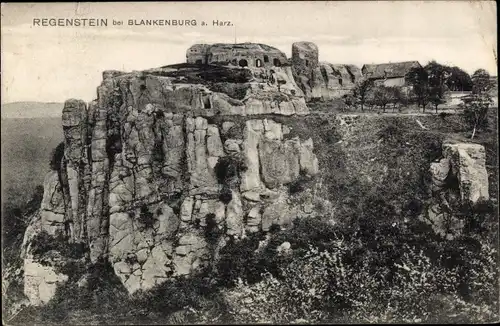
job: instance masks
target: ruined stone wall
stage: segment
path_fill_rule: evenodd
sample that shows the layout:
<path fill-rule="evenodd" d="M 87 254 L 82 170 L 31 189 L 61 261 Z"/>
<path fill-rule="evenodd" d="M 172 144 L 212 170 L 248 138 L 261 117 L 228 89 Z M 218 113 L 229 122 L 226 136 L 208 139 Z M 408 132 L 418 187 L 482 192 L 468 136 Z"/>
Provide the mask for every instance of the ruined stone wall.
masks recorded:
<path fill-rule="evenodd" d="M 360 69 L 353 65 L 341 64 L 333 64 L 318 61 L 319 53 L 318 48 L 314 43 L 308 42 L 298 42 L 292 44 L 292 68 L 294 77 L 296 82 L 305 94 L 306 100 L 317 99 L 321 99 L 326 100 L 340 97 L 353 89 L 356 83 L 362 77 Z"/>
<path fill-rule="evenodd" d="M 266 68 L 279 67 L 286 64 L 288 61 L 285 54 L 277 49 L 266 45 L 253 43 L 244 43 L 242 44 L 216 44 L 212 45 L 198 44 L 194 45 L 187 50 L 187 63 L 197 63 L 222 64 L 243 67 L 249 67 Z"/>
<path fill-rule="evenodd" d="M 192 64 L 205 64 L 209 62 L 207 62 L 208 54 L 208 50 L 211 46 L 207 44 L 196 44 L 192 46 L 186 51 L 186 62 Z"/>
<path fill-rule="evenodd" d="M 298 76 L 306 76 L 310 74 L 318 65 L 319 61 L 319 52 L 318 48 L 315 43 L 309 42 L 297 42 L 292 44 L 292 66 L 294 70 L 294 74 Z"/>

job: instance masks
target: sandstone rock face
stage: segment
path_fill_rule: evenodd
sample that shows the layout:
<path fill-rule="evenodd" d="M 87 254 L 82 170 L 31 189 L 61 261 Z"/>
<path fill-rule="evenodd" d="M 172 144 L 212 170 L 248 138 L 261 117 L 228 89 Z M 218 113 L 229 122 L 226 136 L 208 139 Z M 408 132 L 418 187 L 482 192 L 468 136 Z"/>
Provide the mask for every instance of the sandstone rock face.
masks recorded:
<path fill-rule="evenodd" d="M 478 144 L 465 144 L 444 144 L 443 149 L 446 156 L 450 157 L 452 172 L 457 176 L 460 186 L 461 201 L 469 201 L 475 204 L 480 199 L 485 200 L 489 199 L 488 180 L 488 176 L 485 165 L 486 159 L 486 155 L 484 147 Z"/>
<path fill-rule="evenodd" d="M 37 306 L 46 304 L 55 294 L 56 287 L 68 281 L 68 276 L 56 271 L 56 267 L 60 261 L 49 253 L 43 257 L 44 263 L 39 262 L 39 258 L 35 259 L 32 253 L 32 245 L 34 237 L 42 232 L 46 232 L 54 236 L 53 232 L 62 232 L 63 228 L 56 227 L 52 224 L 48 224 L 45 215 L 49 211 L 41 209 L 39 212 L 32 216 L 31 220 L 25 232 L 21 249 L 21 257 L 24 263 L 23 265 L 24 275 L 23 284 L 24 286 L 23 290 L 31 305 Z M 45 196 L 48 189 L 53 190 L 52 186 L 55 185 L 51 179 L 53 173 L 49 173 L 46 179 L 46 187 Z M 47 202 L 42 201 L 42 206 L 46 209 L 52 206 L 47 206 Z M 60 215 L 64 216 L 64 212 Z"/>
<path fill-rule="evenodd" d="M 421 218 L 433 227 L 435 232 L 448 239 L 452 239 L 461 234 L 465 222 L 452 214 L 453 208 L 461 204 L 469 203 L 473 205 L 480 200 L 485 200 L 489 199 L 488 181 L 488 176 L 485 165 L 485 150 L 483 146 L 478 144 L 458 143 L 460 144 L 443 144 L 443 157 L 440 161 L 431 163 L 430 167 L 431 179 L 430 189 L 433 195 L 433 198 L 427 210 Z"/>
<path fill-rule="evenodd" d="M 57 286 L 64 283 L 68 280 L 68 276 L 66 275 L 55 272 L 53 268 L 49 266 L 44 266 L 30 258 L 24 260 L 24 293 L 27 297 L 31 305 L 37 306 L 45 304 L 53 297 L 54 297 Z"/>
<path fill-rule="evenodd" d="M 44 182 L 44 193 L 40 209 L 41 221 L 41 229 L 54 236 L 58 232 L 64 232 L 65 228 L 64 226 L 65 216 L 65 206 L 64 199 L 58 174 L 56 171 L 51 171 L 46 176 Z"/>
<path fill-rule="evenodd" d="M 253 75 L 252 82 L 226 83 L 224 88 L 247 89 L 241 98 L 237 99 L 198 83 L 189 84 L 178 76 L 177 68 L 158 69 L 153 71 L 126 73 L 107 71 L 103 73 L 103 82 L 97 89 L 98 98 L 87 105 L 82 101 L 71 99 L 66 102 L 63 111 L 63 127 L 65 138 L 64 156 L 59 169 L 46 175 L 43 200 L 38 218 L 26 233 L 24 256 L 26 268 L 30 269 L 26 275 L 26 288 L 33 301 L 44 302 L 51 296 L 56 285 L 67 280 L 66 276 L 57 274 L 51 266 L 42 266 L 30 254 L 29 245 L 34 236 L 44 230 L 52 236 L 64 233 L 71 243 L 83 244 L 87 251 L 84 258 L 90 265 L 102 259 L 109 261 L 116 274 L 130 293 L 148 289 L 172 277 L 195 273 L 212 262 L 229 237 L 240 239 L 248 232 L 267 231 L 272 225 L 287 226 L 297 215 L 289 205 L 287 185 L 297 179 L 301 171 L 311 176 L 318 174 L 318 164 L 311 139 L 284 139 L 290 128 L 269 118 L 259 119 L 260 114 L 295 116 L 309 114 L 303 94 L 295 82 L 290 67 L 274 67 L 273 71 L 255 68 L 244 70 Z M 220 163 L 225 162 L 241 162 L 245 169 L 230 164 L 231 176 L 221 177 Z M 218 239 L 206 239 L 206 227 L 216 231 Z M 225 199 L 220 196 L 225 191 L 229 197 Z M 47 289 L 42 296 L 40 287 Z"/>

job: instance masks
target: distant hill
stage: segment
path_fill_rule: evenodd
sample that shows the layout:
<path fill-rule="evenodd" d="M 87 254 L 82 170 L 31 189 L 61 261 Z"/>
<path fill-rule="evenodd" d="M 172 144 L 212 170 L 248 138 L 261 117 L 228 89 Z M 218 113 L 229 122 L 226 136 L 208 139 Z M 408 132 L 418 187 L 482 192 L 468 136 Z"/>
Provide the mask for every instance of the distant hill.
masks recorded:
<path fill-rule="evenodd" d="M 44 102 L 15 102 L 11 103 L 6 103 L 1 105 L 1 115 L 2 119 L 19 118 L 33 118 L 56 117 L 60 118 L 63 107 L 63 103 L 51 102 L 48 103 Z"/>
<path fill-rule="evenodd" d="M 19 204 L 25 202 L 31 198 L 33 191 L 37 185 L 42 185 L 46 173 L 49 169 L 49 162 L 52 150 L 63 140 L 63 135 L 61 123 L 61 110 L 56 117 L 32 118 L 9 118 L 5 119 L 2 111 L 1 128 L 1 173 L 2 205 L 7 201 L 11 204 Z"/>

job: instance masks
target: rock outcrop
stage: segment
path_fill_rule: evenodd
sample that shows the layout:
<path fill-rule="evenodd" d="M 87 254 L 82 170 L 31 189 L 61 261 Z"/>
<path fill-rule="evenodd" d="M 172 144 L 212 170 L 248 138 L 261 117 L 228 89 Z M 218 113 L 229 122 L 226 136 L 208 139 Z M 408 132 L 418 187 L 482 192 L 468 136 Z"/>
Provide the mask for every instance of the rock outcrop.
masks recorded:
<path fill-rule="evenodd" d="M 208 72 L 200 68 L 194 74 L 191 68 L 167 67 L 143 72 L 126 73 L 107 71 L 103 73 L 103 81 L 97 90 L 98 98 L 89 104 L 73 99 L 65 102 L 62 121 L 65 139 L 64 154 L 59 168 L 47 174 L 38 230 L 32 227 L 29 238 L 43 231 L 53 236 L 63 233 L 71 244 L 82 244 L 87 251 L 82 257 L 90 265 L 106 259 L 111 264 L 115 273 L 130 293 L 150 288 L 172 277 L 191 274 L 210 264 L 229 237 L 240 239 L 250 232 L 267 231 L 274 224 L 286 227 L 300 214 L 287 200 L 288 194 L 286 185 L 297 179 L 300 173 L 312 176 L 318 173 L 318 162 L 311 139 L 285 138 L 287 127 L 268 116 L 299 116 L 309 114 L 303 94 L 295 83 L 290 67 L 267 69 L 243 69 L 251 75 L 238 75 L 242 69 L 212 66 L 223 76 L 222 81 L 209 82 L 200 76 Z M 53 295 L 55 285 L 68 280 L 66 275 L 56 273 L 51 263 L 40 266 L 31 253 L 30 240 L 26 239 L 25 264 L 34 274 L 26 273 L 25 291 L 35 302 L 44 303 Z M 207 229 L 214 235 L 215 239 L 207 239 Z"/>
<path fill-rule="evenodd" d="M 31 222 L 26 229 L 21 250 L 21 257 L 24 263 L 23 266 L 24 273 L 23 278 L 24 292 L 30 304 L 36 306 L 46 304 L 55 294 L 56 288 L 68 281 L 68 276 L 58 271 L 57 266 L 61 263 L 61 259 L 51 251 L 44 253 L 41 257 L 32 255 L 33 245 L 37 245 L 34 240 L 36 236 L 44 232 L 54 236 L 64 230 L 60 226 L 63 216 L 56 222 L 46 218 L 51 215 L 51 207 L 56 210 L 60 209 L 59 205 L 55 206 L 50 206 L 56 201 L 62 201 L 62 197 L 52 197 L 51 195 L 60 193 L 60 189 L 54 187 L 53 173 L 49 173 L 45 181 L 45 189 L 40 211 L 34 215 Z M 64 214 L 53 213 L 55 214 L 64 216 Z"/>
<path fill-rule="evenodd" d="M 351 160 L 348 173 L 365 178 L 368 183 L 384 182 L 389 168 L 383 164 L 377 164 L 363 151 L 376 149 L 379 142 L 361 151 L 355 146 L 349 154 L 349 145 L 334 134 L 352 135 L 360 130 L 354 127 L 361 118 L 357 115 L 336 117 L 333 128 L 326 123 L 315 122 L 321 133 L 310 132 L 303 118 L 309 114 L 306 99 L 335 97 L 354 84 L 359 75 L 355 67 L 318 62 L 318 49 L 313 43 L 294 43 L 291 65 L 238 68 L 234 65 L 182 64 L 136 72 L 104 71 L 102 84 L 97 89 L 97 99 L 89 103 L 74 99 L 66 101 L 62 114 L 64 137 L 64 152 L 60 162 L 45 178 L 43 201 L 26 232 L 22 251 L 25 267 L 24 291 L 33 304 L 44 304 L 54 295 L 56 287 L 70 279 L 63 264 L 69 261 L 87 266 L 108 262 L 129 293 L 149 289 L 171 278 L 196 273 L 204 267 L 214 266 L 223 247 L 252 233 L 288 228 L 296 219 L 314 215 L 317 206 L 323 207 L 321 214 L 332 217 L 336 211 L 333 201 L 316 197 L 316 189 L 337 178 L 321 177 L 315 185 L 306 189 L 299 183 L 312 181 L 321 169 L 313 140 L 325 146 L 342 146 L 348 157 L 356 152 L 356 159 Z M 460 232 L 462 222 L 449 217 L 450 207 L 457 203 L 476 202 L 489 198 L 484 147 L 473 144 L 444 144 L 442 160 L 431 164 L 433 200 L 421 217 L 439 233 L 449 238 Z M 39 239 L 58 238 L 59 247 L 42 248 Z M 322 165 L 341 150 L 320 154 Z M 292 249 L 285 242 L 279 250 L 283 255 Z M 324 169 L 344 168 L 338 164 Z M 366 138 L 351 143 L 363 143 Z"/>
<path fill-rule="evenodd" d="M 452 239 L 461 234 L 465 221 L 454 215 L 454 212 L 459 205 L 476 205 L 480 200 L 489 200 L 488 177 L 485 165 L 485 158 L 486 154 L 483 146 L 478 144 L 463 143 L 453 144 L 445 143 L 443 146 L 443 158 L 436 162 L 431 163 L 430 167 L 431 179 L 430 191 L 432 192 L 432 201 L 425 212 L 421 217 L 424 221 L 431 225 L 435 232 L 448 239 Z"/>

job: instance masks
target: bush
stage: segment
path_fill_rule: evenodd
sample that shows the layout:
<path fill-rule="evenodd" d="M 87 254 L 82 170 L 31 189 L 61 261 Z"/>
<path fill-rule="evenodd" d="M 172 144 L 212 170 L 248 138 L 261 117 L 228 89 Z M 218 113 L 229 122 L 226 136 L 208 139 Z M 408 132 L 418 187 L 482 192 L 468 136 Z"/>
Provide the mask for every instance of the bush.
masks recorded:
<path fill-rule="evenodd" d="M 61 162 L 64 156 L 64 152 L 65 148 L 64 142 L 61 142 L 52 152 L 51 158 L 50 165 L 51 170 L 58 171 L 60 170 L 61 166 Z"/>
<path fill-rule="evenodd" d="M 143 204 L 140 209 L 140 213 L 138 218 L 139 222 L 143 224 L 146 228 L 153 228 L 153 226 L 156 220 L 154 215 L 151 211 L 150 213 L 148 206 L 145 204 Z"/>
<path fill-rule="evenodd" d="M 312 179 L 309 175 L 308 177 L 301 169 L 299 177 L 295 180 L 288 184 L 288 191 L 290 195 L 293 195 L 303 191 L 307 188 L 307 186 Z"/>
<path fill-rule="evenodd" d="M 336 240 L 329 249 L 320 250 L 311 245 L 305 253 L 299 255 L 295 254 L 292 261 L 280 266 L 280 278 L 270 273 L 263 273 L 261 281 L 253 284 L 242 277 L 228 296 L 235 302 L 230 309 L 241 318 L 240 322 L 259 322 L 288 323 L 296 319 L 302 319 L 312 322 L 331 322 L 335 320 L 346 320 L 350 322 L 434 322 L 442 320 L 444 315 L 452 318 L 462 312 L 461 318 L 466 321 L 489 320 L 494 316 L 495 306 L 491 301 L 475 301 L 475 303 L 463 299 L 458 290 L 458 285 L 462 274 L 459 267 L 448 268 L 433 261 L 422 249 L 406 244 L 401 247 L 401 256 L 389 263 L 379 264 L 377 259 L 371 259 L 372 252 L 357 257 L 356 242 Z M 473 267 L 474 275 L 483 275 L 468 282 L 472 284 L 481 284 L 480 290 L 492 289 L 492 281 L 497 275 L 493 270 L 496 265 L 492 262 Z M 459 298 L 462 305 L 475 314 L 467 315 L 460 310 L 447 310 L 446 306 L 450 297 Z M 245 302 L 243 309 L 237 303 Z M 487 295 L 476 290 L 477 295 Z"/>
<path fill-rule="evenodd" d="M 88 251 L 86 244 L 81 242 L 73 243 L 69 243 L 67 237 L 60 233 L 55 236 L 49 235 L 46 231 L 42 231 L 34 236 L 31 242 L 31 251 L 33 258 L 43 265 L 49 266 L 53 267 L 56 273 L 67 274 L 70 280 L 78 279 L 87 270 L 85 256 Z M 62 257 L 61 261 L 53 261 L 53 251 L 57 252 Z"/>
<path fill-rule="evenodd" d="M 115 274 L 113 269 L 106 261 L 100 261 L 77 273 L 73 272 L 73 277 L 66 283 L 57 287 L 55 295 L 43 309 L 41 309 L 40 315 L 41 321 L 55 321 L 60 323 L 71 324 L 70 319 L 75 312 L 84 311 L 87 316 L 89 322 L 96 319 L 103 323 L 116 322 L 118 316 L 123 316 L 133 310 L 131 305 L 127 305 L 129 301 L 127 292 Z M 88 285 L 83 287 L 78 286 L 77 282 L 84 273 L 87 277 Z"/>
<path fill-rule="evenodd" d="M 214 168 L 216 175 L 219 184 L 227 184 L 231 180 L 237 177 L 242 172 L 246 170 L 245 163 L 240 159 L 236 157 L 230 156 L 223 156 L 225 157 L 220 157 Z"/>
<path fill-rule="evenodd" d="M 217 263 L 217 269 L 218 273 L 216 277 L 219 283 L 226 286 L 233 286 L 239 277 L 241 277 L 250 282 L 255 282 L 261 279 L 261 273 L 264 272 L 268 265 L 262 264 L 259 260 L 259 256 L 254 254 L 259 245 L 260 236 L 254 234 L 243 239 L 237 242 L 231 238 L 228 242 L 225 247 L 221 249 L 219 261 Z"/>
<path fill-rule="evenodd" d="M 236 287 L 229 292 L 230 310 L 240 318 L 238 322 L 257 322 L 288 323 L 297 319 L 303 319 L 309 322 L 330 322 L 334 321 L 363 322 L 432 322 L 451 320 L 463 322 L 492 321 L 498 306 L 498 286 L 497 251 L 473 228 L 468 235 L 452 241 L 444 240 L 435 235 L 429 227 L 414 217 L 422 208 L 422 203 L 417 200 L 408 202 L 407 211 L 397 212 L 393 206 L 378 196 L 366 196 L 348 219 L 349 223 L 333 225 L 323 218 L 296 219 L 293 227 L 285 231 L 271 234 L 267 247 L 259 251 L 255 250 L 258 239 L 225 249 L 226 268 L 231 271 L 221 276 L 229 278 Z M 467 219 L 479 214 L 490 214 L 492 208 L 486 203 L 471 211 L 464 208 Z M 292 253 L 287 255 L 279 255 L 275 249 L 285 241 L 290 241 Z M 245 302 L 244 308 L 238 307 L 236 302 Z M 452 305 L 451 298 L 457 301 Z"/>

